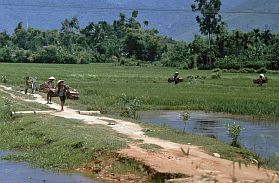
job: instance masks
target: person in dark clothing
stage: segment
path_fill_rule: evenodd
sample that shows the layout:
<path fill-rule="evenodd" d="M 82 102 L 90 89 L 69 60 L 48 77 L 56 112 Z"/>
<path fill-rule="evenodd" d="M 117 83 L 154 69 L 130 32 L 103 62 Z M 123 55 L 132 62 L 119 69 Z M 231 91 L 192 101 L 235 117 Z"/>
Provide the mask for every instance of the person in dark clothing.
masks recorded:
<path fill-rule="evenodd" d="M 57 90 L 58 94 L 58 95 L 60 99 L 61 107 L 61 111 L 64 111 L 64 106 L 66 98 L 67 87 L 64 85 L 64 80 L 60 80 L 57 82 L 58 92 Z"/>
<path fill-rule="evenodd" d="M 25 78 L 25 93 L 26 95 L 28 90 L 31 80 L 30 82 L 30 78 L 31 77 L 27 76 Z"/>

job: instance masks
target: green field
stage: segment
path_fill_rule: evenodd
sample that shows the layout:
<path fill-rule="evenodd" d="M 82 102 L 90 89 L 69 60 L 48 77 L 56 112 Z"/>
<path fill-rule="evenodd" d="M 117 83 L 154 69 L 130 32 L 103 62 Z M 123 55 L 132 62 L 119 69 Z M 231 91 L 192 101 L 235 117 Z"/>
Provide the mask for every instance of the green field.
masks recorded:
<path fill-rule="evenodd" d="M 30 76 L 36 76 L 38 84 L 43 82 L 53 75 L 57 80 L 62 79 L 68 84 L 80 92 L 80 101 L 67 100 L 65 104 L 77 109 L 92 110 L 99 110 L 114 115 L 120 112 L 120 99 L 123 92 L 130 98 L 143 96 L 143 110 L 163 109 L 184 110 L 201 110 L 221 112 L 259 117 L 277 120 L 279 116 L 279 74 L 267 74 L 270 82 L 262 87 L 252 84 L 252 80 L 259 74 L 221 73 L 221 79 L 211 79 L 212 71 L 179 70 L 180 75 L 184 78 L 184 82 L 177 85 L 167 83 L 167 78 L 176 71 L 175 68 L 165 68 L 152 66 L 140 67 L 117 66 L 112 64 L 67 65 L 33 64 L 0 64 L 0 76 L 6 76 L 8 80 L 5 84 L 19 90 L 24 88 L 24 78 L 28 72 Z M 1 139 L 5 139 L 0 144 L 0 149 L 15 150 L 19 153 L 6 157 L 6 159 L 21 160 L 26 161 L 43 168 L 70 170 L 88 165 L 91 161 L 97 161 L 99 157 L 104 161 L 117 150 L 126 146 L 127 138 L 114 132 L 109 128 L 102 126 L 88 126 L 77 121 L 47 116 L 23 116 L 12 120 L 1 119 L 0 128 Z M 190 142 L 195 145 L 202 146 L 207 153 L 218 152 L 225 158 L 232 160 L 243 160 L 249 162 L 251 158 L 260 158 L 243 148 L 236 148 L 211 138 L 179 133 L 175 130 L 159 126 L 141 124 L 146 129 L 151 129 L 146 131 L 147 135 L 165 139 L 180 143 Z M 44 105 L 28 103 L 15 98 L 12 105 L 15 110 L 27 110 L 46 109 Z M 113 160 L 112 172 L 125 172 L 129 169 L 139 172 L 135 168 L 136 164 Z M 2 109 L 6 101 L 7 94 L 1 93 L 0 103 L 1 111 L 0 118 L 6 112 Z M 160 150 L 155 144 L 143 144 L 142 148 L 154 151 Z M 206 77 L 206 79 L 186 79 L 188 75 Z M 101 152 L 101 157 L 97 154 Z M 260 161 L 265 165 L 264 161 Z"/>
<path fill-rule="evenodd" d="M 257 78 L 258 74 L 254 73 L 249 74 L 245 73 L 221 73 L 221 79 L 211 79 L 212 71 L 184 70 L 179 70 L 180 74 L 184 79 L 184 82 L 177 85 L 166 83 L 167 78 L 173 74 L 176 70 L 175 68 L 166 68 L 151 66 L 141 67 L 117 66 L 113 64 L 66 65 L 36 64 L 0 64 L 0 75 L 6 75 L 8 79 L 8 85 L 24 87 L 24 77 L 27 73 L 38 78 L 37 83 L 41 83 L 52 75 L 57 79 L 64 79 L 66 83 L 75 88 L 80 92 L 80 100 L 76 101 L 67 100 L 66 104 L 78 109 L 91 110 L 100 110 L 104 112 L 113 113 L 119 110 L 119 101 L 121 94 L 125 93 L 129 97 L 143 97 L 143 109 L 196 110 L 200 110 L 231 113 L 231 114 L 250 115 L 272 119 L 279 119 L 279 74 L 266 73 L 270 82 L 262 87 L 253 84 L 252 79 Z M 206 77 L 206 79 L 187 80 L 187 75 Z"/>

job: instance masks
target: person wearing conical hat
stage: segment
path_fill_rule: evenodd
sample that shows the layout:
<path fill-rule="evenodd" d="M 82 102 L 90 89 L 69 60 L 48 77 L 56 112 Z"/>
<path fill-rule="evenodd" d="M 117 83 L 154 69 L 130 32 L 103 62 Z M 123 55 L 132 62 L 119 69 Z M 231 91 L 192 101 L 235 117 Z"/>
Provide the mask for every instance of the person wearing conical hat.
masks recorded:
<path fill-rule="evenodd" d="M 174 76 L 173 77 L 173 78 L 175 82 L 175 84 L 179 83 L 178 79 L 179 77 L 179 72 L 175 72 Z"/>
<path fill-rule="evenodd" d="M 66 98 L 67 87 L 66 86 L 64 83 L 64 80 L 58 80 L 57 84 L 58 90 L 58 95 L 60 99 L 61 107 L 61 111 L 64 111 L 64 106 Z"/>
<path fill-rule="evenodd" d="M 55 83 L 54 82 L 55 78 L 52 76 L 48 78 L 49 81 L 47 83 L 48 90 L 47 95 L 47 104 L 52 104 L 51 97 L 52 90 L 55 89 Z"/>
<path fill-rule="evenodd" d="M 259 81 L 261 82 L 259 83 L 261 87 L 262 85 L 266 79 L 265 75 L 263 74 L 259 74 L 259 78 L 260 80 Z"/>

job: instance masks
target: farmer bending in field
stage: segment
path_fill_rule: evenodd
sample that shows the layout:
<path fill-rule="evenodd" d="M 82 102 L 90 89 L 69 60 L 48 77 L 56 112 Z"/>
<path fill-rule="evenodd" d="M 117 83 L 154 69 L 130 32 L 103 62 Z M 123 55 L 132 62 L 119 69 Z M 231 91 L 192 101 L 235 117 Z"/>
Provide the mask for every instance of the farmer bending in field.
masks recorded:
<path fill-rule="evenodd" d="M 66 94 L 67 88 L 64 84 L 64 80 L 60 80 L 57 82 L 58 92 L 57 90 L 58 94 L 58 95 L 60 99 L 61 107 L 61 111 L 64 111 L 64 107 L 63 109 L 65 102 L 66 98 Z"/>
<path fill-rule="evenodd" d="M 47 94 L 47 104 L 52 104 L 51 99 L 51 93 L 53 92 L 50 90 L 55 88 L 55 84 L 54 81 L 55 79 L 52 75 L 51 77 L 47 79 L 49 80 L 47 83 L 47 91 L 48 89 Z"/>
<path fill-rule="evenodd" d="M 259 83 L 261 87 L 262 85 L 262 84 L 266 82 L 266 78 L 264 74 L 261 74 L 259 75 L 260 83 Z"/>

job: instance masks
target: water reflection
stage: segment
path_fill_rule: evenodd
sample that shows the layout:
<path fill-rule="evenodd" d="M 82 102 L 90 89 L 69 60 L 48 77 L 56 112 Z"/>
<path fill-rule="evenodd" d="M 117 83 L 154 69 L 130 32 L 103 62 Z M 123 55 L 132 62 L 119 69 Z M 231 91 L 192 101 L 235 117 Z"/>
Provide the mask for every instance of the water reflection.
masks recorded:
<path fill-rule="evenodd" d="M 191 133 L 214 137 L 227 143 L 231 142 L 227 132 L 227 126 L 235 123 L 240 125 L 242 129 L 240 135 L 240 143 L 251 150 L 252 150 L 259 154 L 264 156 L 268 156 L 279 152 L 279 122 L 275 123 L 266 122 L 262 121 L 254 121 L 235 119 L 211 113 L 199 112 L 190 112 L 190 117 L 186 124 L 186 131 Z M 164 124 L 176 129 L 183 130 L 184 126 L 184 123 L 181 117 L 181 111 L 150 111 L 146 112 L 140 112 L 141 120 L 145 122 L 149 122 L 155 124 Z"/>
<path fill-rule="evenodd" d="M 98 182 L 85 178 L 78 174 L 71 174 L 55 173 L 41 169 L 37 168 L 33 168 L 24 163 L 20 162 L 14 162 L 2 160 L 0 160 L 0 182 L 3 183 L 96 183 Z M 0 151 L 0 158 L 11 152 L 4 151 Z"/>

